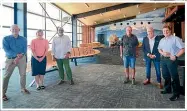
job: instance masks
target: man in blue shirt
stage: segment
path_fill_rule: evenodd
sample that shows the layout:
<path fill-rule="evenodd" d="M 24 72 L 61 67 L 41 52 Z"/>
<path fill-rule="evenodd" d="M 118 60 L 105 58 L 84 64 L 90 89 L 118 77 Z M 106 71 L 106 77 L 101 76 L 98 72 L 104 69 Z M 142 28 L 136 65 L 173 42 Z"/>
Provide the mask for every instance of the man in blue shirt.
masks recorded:
<path fill-rule="evenodd" d="M 178 99 L 180 94 L 180 84 L 178 72 L 177 67 L 178 66 L 177 62 L 177 58 L 181 56 L 184 52 L 185 51 L 184 46 L 184 44 L 180 38 L 175 36 L 171 35 L 171 27 L 166 25 L 163 28 L 163 33 L 165 37 L 161 39 L 161 40 L 158 47 L 159 52 L 161 55 L 161 56 L 162 74 L 165 81 L 164 86 L 164 90 L 160 92 L 162 93 L 160 94 L 164 94 L 173 93 L 173 96 L 170 98 L 168 98 L 172 101 L 174 101 Z M 172 78 L 172 82 L 171 80 Z"/>
<path fill-rule="evenodd" d="M 27 67 L 26 60 L 26 56 L 25 56 L 27 52 L 27 42 L 26 38 L 19 35 L 19 31 L 20 31 L 19 27 L 16 25 L 12 25 L 11 28 L 12 35 L 7 36 L 3 38 L 3 48 L 5 52 L 6 56 L 6 61 L 5 72 L 3 82 L 3 99 L 4 101 L 8 100 L 7 95 L 6 97 L 6 92 L 8 87 L 9 79 L 11 76 L 16 66 L 17 66 L 19 70 L 20 76 L 21 92 L 28 94 L 29 94 L 29 91 L 25 88 L 26 82 L 26 65 Z"/>

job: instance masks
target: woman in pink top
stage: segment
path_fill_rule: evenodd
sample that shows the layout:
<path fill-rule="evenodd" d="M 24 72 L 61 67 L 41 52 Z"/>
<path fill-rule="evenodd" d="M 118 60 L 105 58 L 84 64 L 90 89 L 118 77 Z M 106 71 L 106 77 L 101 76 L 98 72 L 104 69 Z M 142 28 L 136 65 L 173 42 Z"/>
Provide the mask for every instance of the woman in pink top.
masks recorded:
<path fill-rule="evenodd" d="M 43 81 L 46 69 L 46 61 L 47 63 L 46 57 L 47 51 L 48 53 L 49 44 L 47 40 L 43 38 L 43 32 L 42 30 L 38 30 L 36 33 L 37 38 L 33 39 L 31 43 L 32 56 L 31 61 L 32 72 L 32 76 L 35 76 L 35 81 L 37 86 L 37 90 L 44 89 L 45 89 L 45 86 L 43 85 Z"/>

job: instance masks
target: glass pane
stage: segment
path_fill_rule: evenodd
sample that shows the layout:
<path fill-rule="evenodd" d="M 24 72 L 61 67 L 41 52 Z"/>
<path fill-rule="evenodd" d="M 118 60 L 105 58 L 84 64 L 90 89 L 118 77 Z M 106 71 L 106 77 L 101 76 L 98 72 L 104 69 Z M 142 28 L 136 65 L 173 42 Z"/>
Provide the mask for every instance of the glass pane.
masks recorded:
<path fill-rule="evenodd" d="M 51 30 L 56 31 L 56 26 L 55 25 L 57 24 L 54 25 L 52 21 L 50 19 L 46 19 L 46 28 L 47 30 Z M 53 19 L 53 21 L 54 21 L 54 20 Z"/>
<path fill-rule="evenodd" d="M 65 24 L 63 27 L 65 32 L 72 32 L 72 25 L 70 24 Z"/>
<path fill-rule="evenodd" d="M 14 7 L 14 4 L 12 3 L 2 3 L 2 4 L 7 6 Z"/>
<path fill-rule="evenodd" d="M 1 18 L 2 22 L 1 21 L 2 24 L 0 25 L 6 26 L 10 26 L 14 23 L 13 18 L 14 20 L 14 10 L 11 8 L 5 7 L 3 6 L 2 8 L 3 12 L 2 10 L 2 15 L 6 15 L 5 16 L 1 16 L 2 20 Z"/>
<path fill-rule="evenodd" d="M 82 40 L 82 34 L 77 34 L 77 40 Z"/>
<path fill-rule="evenodd" d="M 27 10 L 31 12 L 37 13 L 38 14 L 43 15 L 42 12 L 43 14 L 43 10 L 39 3 L 27 3 Z M 34 7 L 34 8 L 33 9 L 33 7 Z"/>
<path fill-rule="evenodd" d="M 11 35 L 10 29 L 8 28 L 1 28 L 0 35 L 0 41 L 2 41 L 5 36 L 10 35 Z M 2 42 L 0 42 L 0 50 L 2 47 Z"/>
<path fill-rule="evenodd" d="M 0 38 L 5 37 L 3 36 L 11 35 L 10 28 L 1 28 L 0 34 Z"/>
<path fill-rule="evenodd" d="M 82 33 L 82 25 L 80 28 L 80 33 Z"/>
<path fill-rule="evenodd" d="M 69 15 L 63 11 L 62 12 L 62 18 L 67 17 L 69 17 L 70 18 L 68 22 L 69 23 L 71 24 L 72 23 L 71 16 Z M 63 21 L 63 23 L 64 23 L 64 22 Z"/>
<path fill-rule="evenodd" d="M 52 43 L 53 38 L 52 38 L 54 35 L 57 36 L 57 35 L 55 31 L 54 32 L 51 32 L 51 31 L 46 31 L 46 38 L 49 42 Z M 50 39 L 51 41 L 49 41 Z M 56 34 L 56 35 L 55 34 Z"/>
<path fill-rule="evenodd" d="M 72 24 L 72 19 L 70 17 L 70 21 L 69 19 L 68 23 Z"/>
<path fill-rule="evenodd" d="M 64 35 L 67 35 L 70 39 L 72 42 L 72 33 L 64 33 Z"/>
<path fill-rule="evenodd" d="M 56 26 L 59 27 L 61 27 L 61 22 L 52 20 L 54 21 Z"/>
<path fill-rule="evenodd" d="M 50 42 L 49 46 L 49 50 L 53 49 L 52 48 L 52 44 Z"/>
<path fill-rule="evenodd" d="M 0 66 L 1 64 L 4 69 L 5 65 L 5 63 L 4 65 L 6 58 L 5 57 L 5 53 L 3 49 L 2 48 L 2 41 L 5 36 L 11 35 L 10 29 L 8 28 L 1 28 L 0 33 L 0 56 L 1 60 L 0 61 Z"/>
<path fill-rule="evenodd" d="M 77 41 L 77 45 L 79 48 L 80 44 L 82 44 L 82 41 Z"/>
<path fill-rule="evenodd" d="M 46 3 L 46 10 L 50 17 L 53 18 L 60 20 L 60 10 L 54 6 L 50 4 Z"/>
<path fill-rule="evenodd" d="M 28 44 L 29 46 L 33 38 L 34 40 L 36 37 L 36 31 L 38 30 L 27 30 L 27 36 Z"/>
<path fill-rule="evenodd" d="M 64 17 L 68 17 L 71 16 L 66 13 L 66 12 L 62 11 L 62 18 Z"/>
<path fill-rule="evenodd" d="M 29 28 L 40 29 L 44 29 L 44 17 L 42 17 L 35 15 L 27 13 L 27 27 Z"/>

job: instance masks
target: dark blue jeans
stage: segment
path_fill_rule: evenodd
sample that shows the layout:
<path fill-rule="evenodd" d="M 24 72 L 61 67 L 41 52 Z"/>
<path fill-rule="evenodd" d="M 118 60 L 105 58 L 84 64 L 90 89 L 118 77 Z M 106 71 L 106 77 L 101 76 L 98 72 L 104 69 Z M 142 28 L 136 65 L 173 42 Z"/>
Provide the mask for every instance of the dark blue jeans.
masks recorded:
<path fill-rule="evenodd" d="M 146 75 L 147 79 L 150 79 L 151 77 L 151 63 L 152 61 L 155 67 L 157 79 L 158 83 L 161 83 L 161 75 L 160 66 L 160 62 L 156 61 L 153 59 L 154 60 L 148 59 L 146 59 Z"/>

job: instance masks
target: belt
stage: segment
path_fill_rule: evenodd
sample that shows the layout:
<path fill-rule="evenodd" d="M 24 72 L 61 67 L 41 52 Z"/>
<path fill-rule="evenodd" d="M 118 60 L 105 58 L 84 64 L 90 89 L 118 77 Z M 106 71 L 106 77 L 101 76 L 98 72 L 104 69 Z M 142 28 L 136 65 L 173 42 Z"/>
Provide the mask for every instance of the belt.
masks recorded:
<path fill-rule="evenodd" d="M 162 56 L 161 59 L 164 60 L 170 60 L 170 57 L 166 57 Z"/>
<path fill-rule="evenodd" d="M 7 57 L 7 59 L 15 59 L 17 57 Z"/>
<path fill-rule="evenodd" d="M 7 57 L 7 59 L 14 59 L 18 56 L 14 57 Z M 24 56 L 26 54 L 21 54 Z"/>
<path fill-rule="evenodd" d="M 42 58 L 44 56 L 37 56 L 38 58 Z"/>

